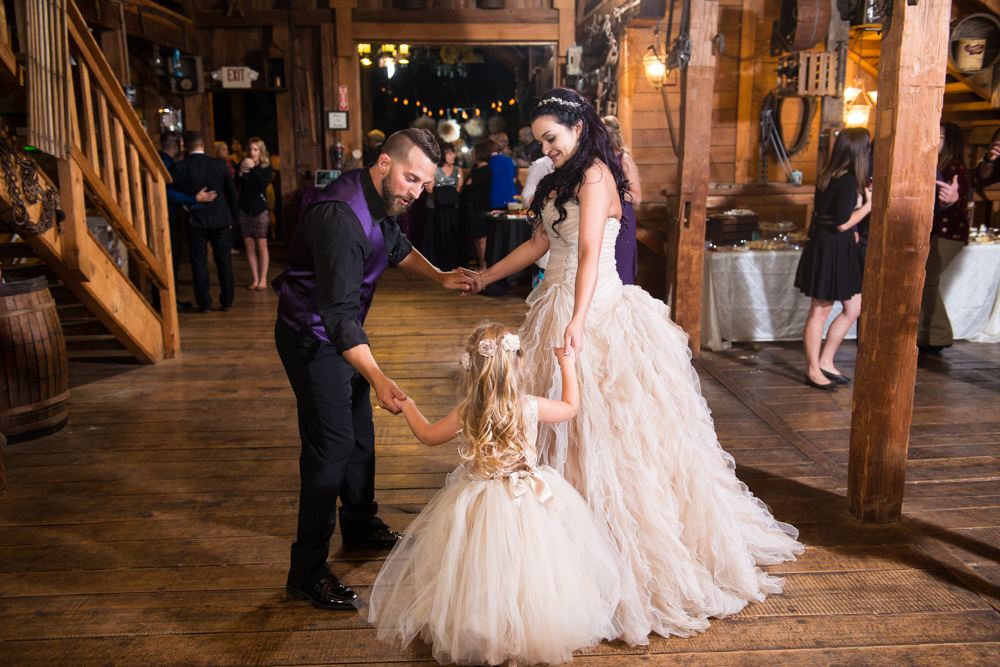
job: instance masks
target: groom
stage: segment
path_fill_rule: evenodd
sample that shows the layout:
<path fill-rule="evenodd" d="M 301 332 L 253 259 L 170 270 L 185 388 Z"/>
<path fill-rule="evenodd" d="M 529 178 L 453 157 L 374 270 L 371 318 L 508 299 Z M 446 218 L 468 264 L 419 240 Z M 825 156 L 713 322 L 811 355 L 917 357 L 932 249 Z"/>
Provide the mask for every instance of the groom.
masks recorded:
<path fill-rule="evenodd" d="M 395 216 L 405 211 L 432 180 L 441 154 L 432 133 L 421 129 L 407 129 L 390 136 L 376 162 L 365 169 L 348 171 L 321 192 L 307 210 L 288 245 L 286 270 L 272 283 L 279 297 L 275 337 L 277 349 L 296 397 L 299 429 L 302 445 L 299 465 L 301 482 L 297 535 L 291 549 L 291 564 L 285 591 L 293 597 L 326 609 L 352 609 L 356 594 L 337 580 L 328 566 L 329 544 L 336 522 L 336 504 L 339 497 L 341 530 L 344 550 L 390 549 L 399 537 L 376 516 L 374 434 L 369 387 L 374 387 L 380 407 L 398 415 L 394 399 L 406 398 L 394 382 L 383 374 L 374 359 L 363 326 L 379 277 L 391 263 L 450 289 L 471 290 L 471 281 L 458 273 L 441 273 L 410 245 L 395 222 Z"/>

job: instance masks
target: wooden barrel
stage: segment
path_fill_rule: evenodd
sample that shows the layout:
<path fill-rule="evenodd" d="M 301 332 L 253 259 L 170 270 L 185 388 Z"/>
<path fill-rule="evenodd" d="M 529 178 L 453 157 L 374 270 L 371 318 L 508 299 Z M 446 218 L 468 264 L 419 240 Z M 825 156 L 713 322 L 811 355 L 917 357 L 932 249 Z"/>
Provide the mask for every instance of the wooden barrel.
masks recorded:
<path fill-rule="evenodd" d="M 987 68 L 994 64 L 1000 56 L 1000 23 L 995 16 L 988 14 L 974 14 L 952 23 L 949 50 L 949 58 L 952 65 L 965 73 L 974 73 Z M 976 48 L 975 65 L 970 65 L 971 60 L 963 59 L 962 49 Z"/>
<path fill-rule="evenodd" d="M 68 362 L 65 341 L 53 299 L 44 276 L 0 285 L 0 354 L 2 358 L 2 395 L 0 399 L 0 431 L 13 443 L 34 439 L 61 430 L 68 422 Z"/>
<path fill-rule="evenodd" d="M 780 32 L 789 42 L 793 52 L 807 50 L 825 41 L 828 31 L 831 18 L 831 4 L 829 0 L 782 0 L 778 28 Z"/>

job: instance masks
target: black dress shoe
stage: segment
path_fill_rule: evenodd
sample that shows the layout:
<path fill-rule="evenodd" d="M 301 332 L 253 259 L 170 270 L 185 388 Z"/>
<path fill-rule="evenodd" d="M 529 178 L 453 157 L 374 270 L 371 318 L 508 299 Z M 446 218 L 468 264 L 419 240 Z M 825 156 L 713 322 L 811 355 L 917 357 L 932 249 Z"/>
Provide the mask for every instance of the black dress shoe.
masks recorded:
<path fill-rule="evenodd" d="M 814 388 L 826 391 L 838 391 L 838 386 L 832 382 L 825 385 L 819 384 L 815 382 L 807 375 L 805 377 L 805 384 L 813 388 Z"/>
<path fill-rule="evenodd" d="M 286 592 L 292 597 L 299 600 L 307 600 L 315 606 L 320 608 L 334 610 L 355 610 L 354 602 L 359 598 L 350 588 L 339 583 L 335 576 L 331 575 L 326 578 L 311 584 L 300 584 L 289 578 L 286 584 Z"/>
<path fill-rule="evenodd" d="M 846 384 L 850 383 L 851 379 L 843 375 L 829 372 L 825 370 L 821 369 L 822 374 L 828 379 L 839 384 Z"/>
<path fill-rule="evenodd" d="M 344 542 L 343 547 L 344 551 L 379 550 L 389 550 L 394 547 L 398 540 L 402 538 L 402 534 L 390 530 L 387 526 L 383 524 L 376 530 L 363 540 L 354 542 Z"/>

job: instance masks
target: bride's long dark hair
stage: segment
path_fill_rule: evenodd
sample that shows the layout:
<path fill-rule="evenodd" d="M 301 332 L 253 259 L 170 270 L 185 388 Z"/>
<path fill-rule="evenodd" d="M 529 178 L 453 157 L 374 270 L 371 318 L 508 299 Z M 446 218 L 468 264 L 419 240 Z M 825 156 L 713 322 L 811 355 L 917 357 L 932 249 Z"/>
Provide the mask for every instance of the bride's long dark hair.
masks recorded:
<path fill-rule="evenodd" d="M 607 166 L 614 178 L 619 197 L 623 201 L 628 188 L 618 153 L 615 149 L 607 130 L 593 106 L 582 96 L 575 91 L 564 88 L 555 88 L 546 93 L 539 104 L 530 114 L 530 122 L 547 115 L 570 130 L 578 123 L 582 121 L 582 130 L 575 152 L 562 166 L 540 180 L 536 192 L 541 196 L 535 196 L 530 207 L 528 217 L 535 227 L 541 222 L 541 212 L 551 193 L 555 192 L 554 205 L 559 214 L 553 228 L 567 217 L 565 205 L 568 201 L 576 201 L 578 191 L 584 182 L 586 170 L 598 159 Z M 623 218 L 622 229 L 626 225 Z"/>

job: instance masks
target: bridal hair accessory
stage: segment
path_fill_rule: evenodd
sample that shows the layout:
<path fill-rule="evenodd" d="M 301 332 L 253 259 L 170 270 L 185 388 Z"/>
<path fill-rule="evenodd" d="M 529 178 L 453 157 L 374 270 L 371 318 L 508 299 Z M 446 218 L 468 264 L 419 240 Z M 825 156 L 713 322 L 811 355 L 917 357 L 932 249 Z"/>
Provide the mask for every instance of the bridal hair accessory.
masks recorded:
<path fill-rule="evenodd" d="M 578 108 L 582 105 L 578 102 L 574 102 L 555 97 L 550 97 L 544 99 L 538 103 L 537 108 L 553 103 L 559 104 L 571 108 Z"/>
<path fill-rule="evenodd" d="M 495 354 L 496 348 L 496 341 L 489 339 L 482 339 L 478 345 L 478 351 L 480 355 L 486 358 L 490 358 Z"/>
<path fill-rule="evenodd" d="M 470 356 L 467 352 L 462 355 L 461 359 L 461 363 L 464 369 L 467 371 L 471 369 L 471 360 Z"/>
<path fill-rule="evenodd" d="M 520 349 L 520 341 L 517 335 L 508 333 L 504 335 L 501 341 L 501 346 L 505 351 L 512 352 L 516 351 Z"/>

